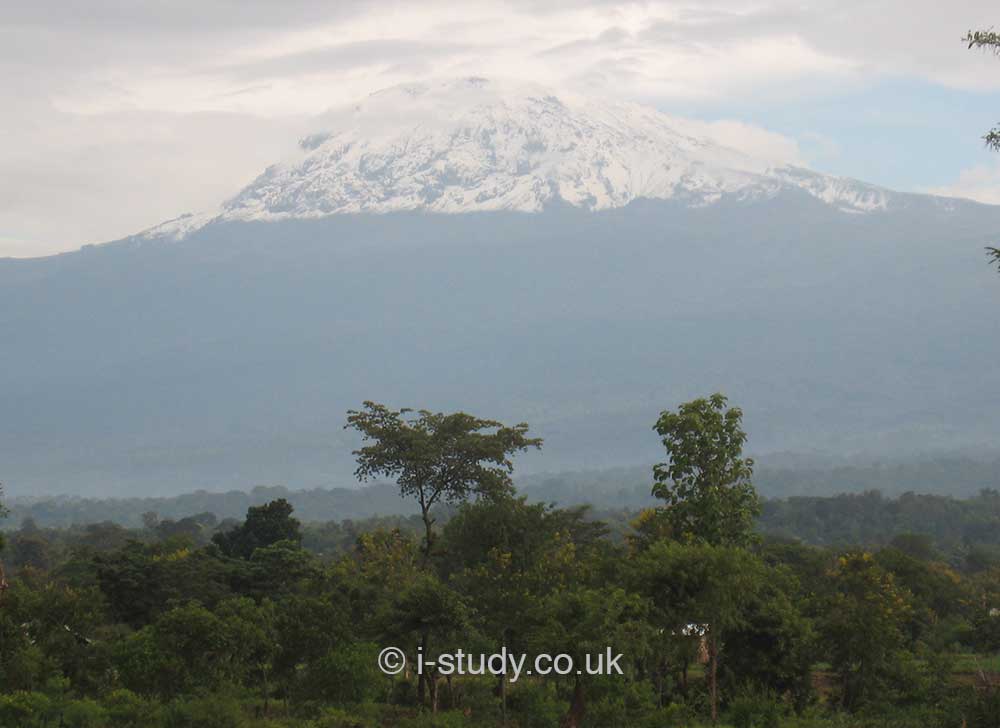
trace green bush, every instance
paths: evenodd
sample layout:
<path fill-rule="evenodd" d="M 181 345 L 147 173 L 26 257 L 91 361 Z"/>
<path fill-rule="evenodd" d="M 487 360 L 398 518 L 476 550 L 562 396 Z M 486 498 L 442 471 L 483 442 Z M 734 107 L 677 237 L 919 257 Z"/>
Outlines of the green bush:
<path fill-rule="evenodd" d="M 1000 728 L 1000 686 L 990 688 L 980 688 L 970 691 L 966 699 L 960 707 L 962 715 L 966 722 L 967 728 Z"/>
<path fill-rule="evenodd" d="M 399 728 L 467 728 L 473 724 L 463 713 L 456 711 L 441 712 L 434 714 L 427 711 L 399 721 Z"/>
<path fill-rule="evenodd" d="M 375 728 L 376 723 L 366 717 L 357 715 L 352 712 L 336 708 L 327 708 L 322 714 L 314 723 L 315 728 Z"/>
<path fill-rule="evenodd" d="M 656 699 L 652 686 L 648 683 L 639 683 L 608 676 L 593 681 L 589 692 L 593 696 L 588 705 L 584 719 L 584 725 L 596 728 L 634 728 L 647 722 L 657 710 Z"/>
<path fill-rule="evenodd" d="M 243 728 L 246 724 L 241 704 L 235 697 L 224 694 L 212 694 L 172 702 L 166 712 L 165 728 Z"/>
<path fill-rule="evenodd" d="M 779 699 L 772 691 L 755 689 L 751 687 L 744 687 L 729 701 L 727 713 L 728 721 L 736 728 L 779 728 L 782 722 L 784 707 Z"/>
<path fill-rule="evenodd" d="M 336 648 L 325 655 L 309 667 L 302 688 L 311 697 L 316 697 L 340 705 L 366 702 L 383 696 L 387 686 L 387 679 L 377 668 L 378 647 L 369 643 L 357 643 Z"/>
<path fill-rule="evenodd" d="M 550 681 L 539 682 L 529 681 L 522 681 L 511 687 L 508 694 L 508 712 L 516 717 L 518 728 L 548 728 L 559 724 L 559 720 L 568 708 L 568 701 L 559 698 L 556 692 L 554 683 Z"/>
<path fill-rule="evenodd" d="M 163 721 L 162 706 L 155 702 L 147 700 L 127 689 L 118 689 L 105 696 L 102 702 L 108 717 L 109 725 L 115 728 L 146 728 L 161 725 Z"/>
<path fill-rule="evenodd" d="M 441 684 L 441 705 L 470 712 L 474 720 L 491 725 L 499 724 L 501 716 L 501 702 L 498 692 L 498 682 L 496 678 L 491 676 L 481 677 L 465 677 L 454 680 L 453 690 L 454 694 L 454 706 L 451 705 L 451 697 L 446 684 Z M 508 684 L 508 693 L 517 689 L 518 683 L 512 686 Z M 508 713 L 510 714 L 510 701 L 508 697 Z"/>
<path fill-rule="evenodd" d="M 42 725 L 44 720 L 51 708 L 51 700 L 42 693 L 22 691 L 17 691 L 6 695 L 0 695 L 0 724 L 6 728 L 31 728 L 37 725 Z"/>
<path fill-rule="evenodd" d="M 93 700 L 85 698 L 70 702 L 63 711 L 62 724 L 68 728 L 105 728 L 107 724 L 107 713 L 101 705 Z"/>

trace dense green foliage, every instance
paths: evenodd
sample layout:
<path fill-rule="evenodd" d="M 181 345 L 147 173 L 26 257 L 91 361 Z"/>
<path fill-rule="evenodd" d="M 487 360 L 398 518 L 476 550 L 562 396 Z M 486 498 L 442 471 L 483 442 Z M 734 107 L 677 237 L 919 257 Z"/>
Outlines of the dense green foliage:
<path fill-rule="evenodd" d="M 874 494 L 765 503 L 756 535 L 719 533 L 748 522 L 725 511 L 755 505 L 737 414 L 726 419 L 724 401 L 698 400 L 678 412 L 704 411 L 703 427 L 661 417 L 670 463 L 657 471 L 655 491 L 669 494 L 665 505 L 629 515 L 529 502 L 501 477 L 499 488 L 478 490 L 478 482 L 427 513 L 357 522 L 300 523 L 289 502 L 280 498 L 248 509 L 242 521 L 204 514 L 173 520 L 147 512 L 140 528 L 107 524 L 45 529 L 28 520 L 9 533 L 4 554 L 11 585 L 0 599 L 0 726 L 231 728 L 423 726 L 688 726 L 717 719 L 733 726 L 909 726 L 991 728 L 1000 720 L 1000 563 L 992 555 L 996 530 L 968 528 L 973 515 L 990 525 L 1000 516 L 1000 494 L 986 491 L 973 502 L 914 496 L 891 501 Z M 620 655 L 621 675 L 451 676 L 434 667 L 415 675 L 414 662 L 458 651 L 470 653 L 566 654 L 578 665 L 607 650 Z M 391 644 L 405 651 L 411 668 L 391 678 L 377 670 L 378 652 Z M 823 547 L 767 534 L 808 528 Z M 718 484 L 739 483 L 745 499 L 710 498 Z M 726 467 L 689 467 L 679 454 L 694 452 Z M 432 550 L 427 549 L 426 514 L 436 525 Z M 740 477 L 698 480 L 703 473 L 737 473 Z M 729 434 L 702 438 L 721 422 Z M 671 508 L 698 516 L 676 521 Z M 867 548 L 852 538 L 871 534 Z"/>
<path fill-rule="evenodd" d="M 895 499 L 887 498 L 875 491 L 826 497 L 803 497 L 765 501 L 759 524 L 760 531 L 776 536 L 799 539 L 812 544 L 843 547 L 851 545 L 884 546 L 893 543 L 895 539 L 916 533 L 926 537 L 934 551 L 942 557 L 959 565 L 964 559 L 980 560 L 992 553 L 1000 554 L 1000 491 L 986 488 L 973 498 L 959 499 L 941 496 L 906 493 Z"/>
<path fill-rule="evenodd" d="M 506 498 L 462 505 L 443 524 L 432 570 L 421 569 L 419 519 L 404 519 L 389 529 L 374 520 L 347 537 L 340 529 L 303 529 L 303 539 L 263 540 L 250 555 L 226 554 L 211 538 L 228 532 L 204 519 L 200 532 L 176 533 L 157 522 L 133 531 L 110 526 L 70 531 L 27 527 L 12 532 L 5 552 L 12 583 L 0 607 L 3 725 L 41 725 L 58 717 L 72 725 L 419 725 L 421 701 L 429 714 L 435 701 L 440 714 L 425 725 L 497 725 L 504 713 L 495 678 L 428 680 L 422 701 L 415 676 L 387 679 L 375 670 L 375 656 L 382 645 L 399 644 L 412 654 L 424 635 L 427 654 L 463 649 L 565 652 L 579 658 L 611 646 L 625 656 L 624 677 L 524 680 L 505 686 L 506 711 L 510 725 L 553 725 L 577 704 L 582 725 L 680 725 L 710 714 L 697 639 L 684 632 L 689 624 L 713 624 L 718 632 L 720 719 L 739 725 L 760 725 L 761 716 L 773 714 L 791 725 L 839 725 L 838 710 L 851 710 L 853 726 L 878 714 L 918 716 L 896 725 L 953 725 L 976 714 L 990 715 L 976 670 L 998 671 L 1000 622 L 989 606 L 1000 603 L 1000 567 L 995 563 L 948 565 L 924 539 L 912 536 L 875 551 L 824 549 L 767 539 L 750 549 L 658 539 L 646 544 L 634 530 L 618 541 L 584 509 L 567 510 Z M 971 661 L 966 673 L 955 662 Z"/>
<path fill-rule="evenodd" d="M 751 537 L 754 517 L 759 513 L 758 495 L 750 481 L 753 471 L 753 461 L 742 454 L 747 437 L 742 428 L 742 412 L 737 408 L 726 408 L 727 400 L 722 394 L 715 394 L 706 399 L 698 399 L 680 406 L 677 412 L 664 411 L 655 426 L 669 457 L 668 462 L 654 466 L 653 495 L 666 501 L 667 507 L 662 510 L 664 525 L 673 537 L 686 541 L 701 541 L 714 544 L 746 545 Z"/>

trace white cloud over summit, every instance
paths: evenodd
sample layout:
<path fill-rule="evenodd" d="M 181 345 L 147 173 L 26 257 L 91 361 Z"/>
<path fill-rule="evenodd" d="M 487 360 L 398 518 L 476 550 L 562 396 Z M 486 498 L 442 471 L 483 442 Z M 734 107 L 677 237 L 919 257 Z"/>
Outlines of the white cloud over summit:
<path fill-rule="evenodd" d="M 1000 205 L 1000 159 L 990 164 L 977 165 L 961 171 L 953 184 L 926 189 L 926 191 L 933 194 L 966 198 L 989 204 L 995 204 Z"/>
<path fill-rule="evenodd" d="M 141 2 L 41 0 L 4 6 L 0 38 L 0 79 L 5 97 L 0 109 L 0 255 L 49 252 L 125 235 L 189 209 L 209 207 L 247 182 L 262 166 L 291 147 L 315 115 L 389 85 L 430 77 L 478 75 L 520 78 L 559 88 L 650 103 L 664 109 L 693 108 L 722 120 L 703 127 L 718 141 L 785 160 L 803 162 L 799 140 L 738 121 L 740 105 L 815 98 L 872 83 L 881 77 L 908 78 L 979 92 L 1000 89 L 998 67 L 957 42 L 966 29 L 991 23 L 993 3 L 884 0 L 700 0 L 628 3 L 564 0 L 544 4 L 524 1 L 412 2 L 341 0 L 335 3 L 257 0 Z"/>

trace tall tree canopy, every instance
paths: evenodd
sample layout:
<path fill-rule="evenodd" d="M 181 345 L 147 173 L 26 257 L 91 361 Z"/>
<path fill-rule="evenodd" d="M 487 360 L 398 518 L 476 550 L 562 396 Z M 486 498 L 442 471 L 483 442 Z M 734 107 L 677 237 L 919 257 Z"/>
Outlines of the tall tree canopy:
<path fill-rule="evenodd" d="M 232 530 L 216 534 L 212 539 L 226 555 L 249 559 L 256 549 L 266 547 L 281 541 L 301 542 L 301 523 L 292 517 L 293 507 L 286 499 L 280 498 L 260 506 L 253 506 L 248 509 L 245 522 Z"/>
<path fill-rule="evenodd" d="M 754 520 L 760 509 L 757 494 L 752 484 L 753 460 L 742 456 L 742 449 L 747 437 L 742 428 L 742 411 L 738 408 L 727 408 L 728 399 L 717 393 L 681 405 L 676 412 L 663 411 L 655 426 L 670 459 L 654 467 L 653 495 L 666 501 L 668 507 L 661 513 L 673 538 L 719 545 L 744 545 L 752 541 Z"/>
<path fill-rule="evenodd" d="M 471 495 L 493 498 L 511 493 L 513 464 L 509 456 L 530 448 L 541 448 L 542 439 L 528 437 L 528 424 L 522 423 L 509 427 L 493 420 L 481 419 L 462 412 L 447 414 L 405 409 L 393 410 L 381 404 L 366 400 L 362 409 L 349 411 L 346 428 L 358 430 L 367 444 L 354 452 L 358 463 L 356 475 L 362 481 L 379 476 L 395 479 L 403 496 L 416 498 L 425 528 L 424 559 L 431 555 L 434 538 L 432 508 L 439 503 L 459 503 Z"/>

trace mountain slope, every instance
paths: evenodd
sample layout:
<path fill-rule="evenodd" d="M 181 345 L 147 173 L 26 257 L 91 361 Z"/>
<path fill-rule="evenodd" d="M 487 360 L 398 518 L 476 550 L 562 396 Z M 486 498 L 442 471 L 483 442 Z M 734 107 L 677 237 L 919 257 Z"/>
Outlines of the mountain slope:
<path fill-rule="evenodd" d="M 148 237 L 180 237 L 211 221 L 269 221 L 350 213 L 380 213 L 417 210 L 438 213 L 508 210 L 537 212 L 558 201 L 593 211 L 621 207 L 637 199 L 677 199 L 694 206 L 713 204 L 724 198 L 770 199 L 784 190 L 800 189 L 843 211 L 867 212 L 902 203 L 905 197 L 880 188 L 756 158 L 698 136 L 698 125 L 639 105 L 583 98 L 528 84 L 468 78 L 443 82 L 403 85 L 376 93 L 358 104 L 326 115 L 322 130 L 300 141 L 301 156 L 272 166 L 217 211 L 179 219 L 148 231 Z"/>
<path fill-rule="evenodd" d="M 44 259 L 0 261 L 0 478 L 11 493 L 164 493 L 281 483 L 295 488 L 351 481 L 353 440 L 342 428 L 345 410 L 367 399 L 529 422 L 546 441 L 543 453 L 524 457 L 522 473 L 648 463 L 660 455 L 652 425 L 659 409 L 720 389 L 745 409 L 753 451 L 909 453 L 991 444 L 1000 430 L 1000 346 L 995 313 L 1000 305 L 1000 282 L 982 260 L 982 248 L 1000 226 L 1000 208 L 887 191 L 806 171 L 731 161 L 742 156 L 703 142 L 716 161 L 678 140 L 668 164 L 686 164 L 709 180 L 700 188 L 687 178 L 664 199 L 637 194 L 653 188 L 653 175 L 580 176 L 581 189 L 567 175 L 581 151 L 522 171 L 510 192 L 480 201 L 503 209 L 395 207 L 418 174 L 379 172 L 356 212 L 329 212 L 349 203 L 342 180 L 395 138 L 416 138 L 400 120 L 379 110 L 382 126 L 340 127 L 369 152 L 328 161 L 335 137 L 313 139 L 302 158 L 282 165 L 246 189 L 220 210 L 117 243 Z M 520 195 L 535 168 L 559 181 L 533 198 Z M 601 177 L 611 185 L 605 197 L 571 196 Z M 410 148 L 392 155 L 389 170 L 402 170 L 421 154 Z M 459 188 L 485 190 L 486 171 L 464 178 Z M 622 169 L 667 162 L 623 155 Z M 508 111 L 476 102 L 467 105 L 499 120 Z M 732 187 L 698 196 L 712 180 Z M 449 165 L 463 146 L 444 146 Z M 503 138 L 530 137 L 512 125 Z"/>

